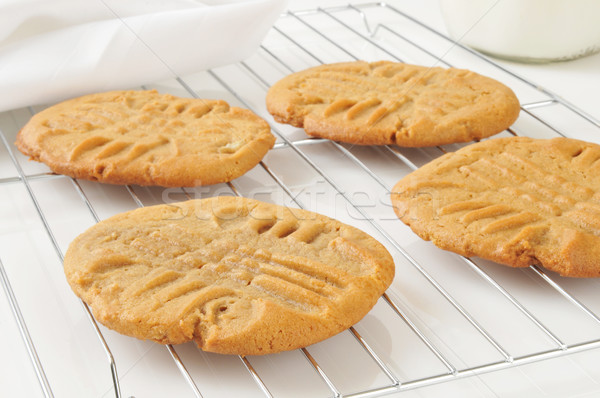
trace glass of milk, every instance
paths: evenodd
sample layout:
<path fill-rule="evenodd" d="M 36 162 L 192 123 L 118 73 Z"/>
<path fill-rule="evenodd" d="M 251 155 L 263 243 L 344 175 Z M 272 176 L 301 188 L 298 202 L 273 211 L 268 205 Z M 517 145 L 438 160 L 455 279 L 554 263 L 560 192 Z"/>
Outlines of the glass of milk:
<path fill-rule="evenodd" d="M 456 41 L 493 56 L 521 62 L 535 62 L 539 63 L 574 59 L 600 50 L 600 0 L 439 0 L 444 20 L 450 36 Z"/>

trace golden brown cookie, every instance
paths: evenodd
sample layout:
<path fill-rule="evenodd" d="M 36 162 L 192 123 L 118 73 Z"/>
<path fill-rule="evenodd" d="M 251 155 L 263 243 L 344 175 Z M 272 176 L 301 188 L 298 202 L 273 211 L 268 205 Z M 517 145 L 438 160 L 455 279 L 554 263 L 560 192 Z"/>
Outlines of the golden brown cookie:
<path fill-rule="evenodd" d="M 398 217 L 423 239 L 430 240 L 441 248 L 467 256 L 477 256 L 514 267 L 540 265 L 564 276 L 581 277 L 600 277 L 600 145 L 564 138 L 545 140 L 520 137 L 487 140 L 444 155 L 403 178 L 392 190 L 392 202 Z"/>
<path fill-rule="evenodd" d="M 363 231 L 318 214 L 237 197 L 217 197 L 143 208 L 114 216 L 90 228 L 71 243 L 65 256 L 64 271 L 72 289 L 89 305 L 97 319 L 106 326 L 126 335 L 172 344 L 195 341 L 202 350 L 228 354 L 253 355 L 279 352 L 313 344 L 342 331 L 357 322 L 368 312 L 392 281 L 394 273 L 393 260 L 384 247 Z"/>
<path fill-rule="evenodd" d="M 304 128 L 308 135 L 361 145 L 383 145 L 394 144 L 407 147 L 418 147 L 439 145 L 476 140 L 496 134 L 506 129 L 517 119 L 520 109 L 518 99 L 510 89 L 497 81 L 466 70 L 434 68 L 384 61 L 372 63 L 359 61 L 353 62 L 323 65 L 292 74 L 280 80 L 271 87 L 266 98 L 267 108 L 277 121 Z"/>
<path fill-rule="evenodd" d="M 229 181 L 243 174 L 256 165 L 273 145 L 275 140 L 266 122 L 248 110 L 230 107 L 225 101 L 182 98 L 153 91 L 116 91 L 88 95 L 60 103 L 35 114 L 18 134 L 16 145 L 25 154 L 48 165 L 52 171 L 73 177 L 115 184 L 157 185 L 171 187 L 206 185 Z"/>

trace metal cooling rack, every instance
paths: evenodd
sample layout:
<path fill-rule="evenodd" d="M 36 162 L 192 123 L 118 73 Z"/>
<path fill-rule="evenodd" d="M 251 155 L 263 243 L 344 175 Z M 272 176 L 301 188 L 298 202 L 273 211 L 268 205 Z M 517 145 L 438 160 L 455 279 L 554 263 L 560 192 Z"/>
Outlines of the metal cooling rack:
<path fill-rule="evenodd" d="M 108 396 L 141 398 L 145 396 L 370 397 L 418 392 L 426 396 L 431 386 L 444 385 L 447 397 L 458 380 L 470 381 L 456 390 L 458 394 L 496 394 L 497 383 L 486 376 L 516 369 L 505 377 L 526 376 L 525 365 L 570 357 L 567 366 L 585 367 L 575 359 L 578 353 L 590 352 L 589 362 L 600 359 L 600 292 L 598 280 L 568 280 L 534 266 L 527 269 L 508 269 L 483 260 L 466 258 L 442 251 L 415 237 L 393 214 L 388 197 L 394 183 L 415 168 L 463 144 L 431 148 L 359 147 L 306 137 L 301 130 L 275 123 L 265 110 L 264 95 L 271 84 L 287 74 L 323 63 L 363 59 L 370 60 L 387 59 L 417 64 L 463 67 L 494 77 L 512 87 L 522 102 L 522 114 L 513 127 L 500 135 L 523 135 L 548 138 L 561 135 L 597 142 L 600 123 L 570 103 L 520 77 L 486 57 L 455 42 L 394 7 L 382 2 L 286 13 L 278 21 L 256 54 L 240 63 L 144 87 L 183 96 L 219 98 L 250 109 L 267 119 L 278 139 L 274 148 L 254 170 L 230 183 L 209 187 L 178 189 L 106 186 L 52 174 L 43 165 L 28 163 L 12 144 L 17 131 L 38 108 L 23 109 L 1 114 L 0 179 L 5 225 L 0 231 L 0 280 L 8 306 L 0 308 L 14 317 L 7 330 L 24 343 L 14 341 L 14 351 L 30 361 L 22 362 L 26 380 L 38 380 L 40 396 Z M 247 196 L 324 213 L 365 230 L 381 241 L 395 257 L 397 278 L 370 314 L 353 328 L 322 343 L 293 352 L 261 357 L 232 357 L 203 353 L 190 344 L 164 347 L 118 335 L 97 324 L 86 305 L 76 300 L 63 279 L 61 265 L 66 245 L 86 227 L 113 214 L 140 206 L 222 194 Z M 39 301 L 44 300 L 45 310 L 39 310 Z"/>

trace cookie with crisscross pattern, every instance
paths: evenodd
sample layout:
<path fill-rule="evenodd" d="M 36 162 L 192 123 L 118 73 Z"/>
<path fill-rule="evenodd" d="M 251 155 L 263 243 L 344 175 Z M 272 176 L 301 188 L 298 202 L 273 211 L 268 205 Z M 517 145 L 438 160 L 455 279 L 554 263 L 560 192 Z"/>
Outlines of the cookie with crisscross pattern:
<path fill-rule="evenodd" d="M 392 201 L 397 215 L 421 237 L 444 249 L 468 256 L 477 256 L 515 267 L 540 265 L 565 276 L 582 277 L 600 277 L 600 146 L 574 139 L 558 138 L 548 140 L 519 137 L 486 140 L 447 154 L 429 163 L 400 180 L 392 190 Z"/>
<path fill-rule="evenodd" d="M 174 97 L 153 91 L 115 91 L 89 95 L 66 101 L 50 107 L 34 115 L 18 134 L 16 145 L 25 154 L 48 165 L 54 172 L 80 178 L 115 184 L 132 184 L 176 187 L 206 185 L 229 181 L 243 174 L 256 165 L 273 145 L 275 140 L 267 123 L 249 110 L 229 106 L 225 101 Z"/>
<path fill-rule="evenodd" d="M 426 67 L 386 61 L 370 63 L 359 61 L 355 62 L 322 65 L 286 76 L 271 87 L 266 98 L 267 108 L 276 121 L 302 127 L 310 135 L 345 142 L 364 145 L 396 144 L 401 146 L 416 147 L 439 145 L 476 140 L 496 134 L 506 129 L 517 119 L 520 109 L 518 100 L 511 89 L 497 81 L 470 71 L 452 68 Z"/>
<path fill-rule="evenodd" d="M 364 232 L 327 217 L 308 211 L 288 208 L 244 198 L 217 197 L 174 204 L 148 207 L 117 215 L 94 226 L 72 241 L 65 256 L 64 270 L 71 287 L 90 307 L 98 320 L 116 331 L 139 338 L 174 344 L 194 340 L 202 350 L 222 353 L 246 355 L 266 354 L 310 345 L 342 331 L 357 322 L 367 313 L 390 284 L 394 274 L 393 259 L 382 245 Z"/>

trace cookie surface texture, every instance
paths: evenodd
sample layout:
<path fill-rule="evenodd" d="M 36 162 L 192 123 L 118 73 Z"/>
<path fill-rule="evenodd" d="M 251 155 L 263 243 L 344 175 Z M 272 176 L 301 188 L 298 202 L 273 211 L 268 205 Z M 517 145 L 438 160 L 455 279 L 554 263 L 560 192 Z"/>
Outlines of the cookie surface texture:
<path fill-rule="evenodd" d="M 477 140 L 500 132 L 507 128 L 517 119 L 520 109 L 518 99 L 508 87 L 492 79 L 467 70 L 434 68 L 384 61 L 372 63 L 357 61 L 348 63 L 328 64 L 308 69 L 285 77 L 272 86 L 267 95 L 267 108 L 277 121 L 304 128 L 308 135 L 361 145 L 382 145 L 395 144 L 408 147 L 422 147 Z"/>
<path fill-rule="evenodd" d="M 126 335 L 172 344 L 195 341 L 202 350 L 225 354 L 254 355 L 271 353 L 303 347 L 318 342 L 344 330 L 357 322 L 368 312 L 392 281 L 394 274 L 393 260 L 385 248 L 372 237 L 355 228 L 318 214 L 243 198 L 216 197 L 144 208 L 114 216 L 95 225 L 75 239 L 68 248 L 64 263 L 66 277 L 74 292 L 90 306 L 95 317 L 106 326 Z"/>
<path fill-rule="evenodd" d="M 600 277 L 600 145 L 560 137 L 548 140 L 517 137 L 487 140 L 444 155 L 408 175 L 398 182 L 392 191 L 392 203 L 399 218 L 411 227 L 416 234 L 442 248 L 467 256 L 477 256 L 514 267 L 540 265 L 564 276 L 581 277 Z"/>
<path fill-rule="evenodd" d="M 226 182 L 238 177 L 256 165 L 273 145 L 275 140 L 266 122 L 248 110 L 230 107 L 225 101 L 183 98 L 151 91 L 115 91 L 89 95 L 62 102 L 37 113 L 18 133 L 16 146 L 32 159 L 45 163 L 55 172 L 73 177 L 115 184 L 155 185 L 169 187 L 194 186 Z"/>

